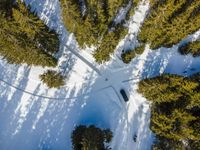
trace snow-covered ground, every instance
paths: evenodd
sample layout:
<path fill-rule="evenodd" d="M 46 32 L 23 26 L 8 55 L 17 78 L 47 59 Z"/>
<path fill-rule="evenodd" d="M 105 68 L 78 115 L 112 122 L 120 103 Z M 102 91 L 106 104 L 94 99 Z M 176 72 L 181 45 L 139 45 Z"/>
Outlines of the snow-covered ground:
<path fill-rule="evenodd" d="M 59 70 L 67 77 L 65 86 L 59 89 L 49 89 L 41 83 L 38 76 L 44 72 L 48 68 L 20 66 L 7 64 L 5 60 L 0 59 L 0 150 L 36 150 L 51 150 L 71 150 L 71 144 L 70 137 L 72 131 L 76 125 L 83 124 L 94 124 L 103 128 L 110 128 L 113 132 L 114 137 L 110 145 L 113 150 L 150 150 L 154 137 L 149 128 L 150 114 L 149 103 L 142 95 L 137 92 L 137 84 L 143 78 L 156 76 L 162 73 L 171 73 L 183 75 L 189 75 L 200 71 L 200 58 L 194 58 L 190 55 L 184 56 L 180 55 L 177 51 L 178 44 L 169 49 L 163 48 L 153 51 L 149 49 L 147 44 L 143 54 L 134 58 L 129 65 L 125 65 L 120 59 L 119 55 L 122 49 L 136 46 L 138 43 L 136 36 L 148 10 L 149 6 L 148 0 L 143 0 L 138 6 L 134 16 L 129 20 L 129 34 L 119 44 L 114 55 L 112 56 L 112 60 L 103 65 L 96 64 L 93 58 L 88 50 L 84 51 L 79 49 L 73 35 L 68 33 L 63 26 L 60 15 L 60 6 L 58 0 L 26 0 L 44 21 L 45 20 L 50 27 L 56 29 L 60 34 L 61 44 L 60 49 L 57 55 L 59 59 L 59 65 L 55 69 Z M 126 90 L 130 100 L 126 104 L 118 91 L 122 88 Z M 181 43 L 198 39 L 200 35 L 199 31 L 180 42 Z M 134 135 L 138 135 L 135 143 L 133 139 Z"/>

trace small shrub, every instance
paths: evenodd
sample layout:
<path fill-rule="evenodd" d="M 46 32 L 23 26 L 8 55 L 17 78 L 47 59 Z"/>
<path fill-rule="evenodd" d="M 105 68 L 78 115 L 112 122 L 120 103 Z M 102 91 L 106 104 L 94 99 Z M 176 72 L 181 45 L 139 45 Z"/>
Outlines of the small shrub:
<path fill-rule="evenodd" d="M 142 45 L 138 47 L 133 50 L 130 50 L 125 52 L 121 54 L 121 59 L 122 57 L 123 62 L 127 64 L 130 63 L 133 58 L 138 54 L 142 54 L 144 50 L 145 46 L 146 45 Z"/>
<path fill-rule="evenodd" d="M 64 85 L 64 78 L 61 74 L 57 72 L 52 70 L 48 70 L 48 71 L 41 75 L 40 74 L 40 79 L 50 88 L 58 88 Z"/>
<path fill-rule="evenodd" d="M 107 150 L 111 149 L 107 147 L 103 144 L 105 143 L 109 143 L 111 141 L 112 137 L 112 132 L 109 130 L 108 129 L 104 130 L 101 129 L 94 126 L 95 125 L 87 126 L 81 125 L 77 127 L 76 127 L 74 131 L 72 133 L 72 137 L 71 135 L 73 148 L 75 150 Z"/>

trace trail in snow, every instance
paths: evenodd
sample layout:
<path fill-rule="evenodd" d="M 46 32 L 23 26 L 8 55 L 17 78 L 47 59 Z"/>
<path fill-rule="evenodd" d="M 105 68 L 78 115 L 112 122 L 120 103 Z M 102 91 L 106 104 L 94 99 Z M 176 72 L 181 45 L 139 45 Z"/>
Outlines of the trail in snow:
<path fill-rule="evenodd" d="M 99 92 L 92 96 L 92 95 L 80 98 L 61 101 L 50 101 L 47 99 L 31 96 L 23 92 L 15 92 L 15 98 L 10 101 L 8 106 L 4 107 L 1 111 L 0 115 L 1 123 L 0 127 L 2 130 L 0 133 L 1 140 L 0 141 L 1 149 L 6 149 L 7 150 L 15 148 L 16 149 L 44 149 L 46 146 L 52 149 L 70 149 L 71 146 L 70 141 L 70 132 L 73 130 L 74 126 L 80 123 L 88 123 L 95 124 L 101 127 L 110 127 L 110 121 L 112 122 L 115 120 L 116 116 L 120 110 L 119 106 L 115 104 L 116 97 L 112 90 L 107 89 L 106 91 Z M 0 101 L 1 105 L 7 104 L 5 94 L 1 93 L 1 98 L 4 97 L 4 101 Z M 8 88 L 5 85 L 4 88 Z M 95 120 L 96 116 L 98 120 Z M 18 101 L 17 96 L 19 99 Z"/>
<path fill-rule="evenodd" d="M 73 48 L 68 47 L 70 46 L 66 46 L 68 50 L 78 57 L 85 63 L 95 71 L 99 74 L 98 75 L 102 76 L 101 75 L 101 73 L 98 68 L 95 67 L 91 62 L 84 58 L 84 57 L 74 50 L 73 49 Z"/>
<path fill-rule="evenodd" d="M 92 91 L 92 93 L 90 92 L 79 95 L 81 96 L 71 97 L 62 97 L 58 98 L 54 97 L 42 96 L 43 95 L 33 93 L 22 89 L 7 82 L 1 79 L 0 78 L 0 82 L 2 82 L 7 85 L 11 87 L 11 88 L 21 92 L 25 93 L 29 95 L 31 95 L 35 97 L 38 97 L 46 99 L 55 100 L 62 100 L 71 99 L 75 99 L 81 97 L 87 96 L 93 94 L 95 94 L 102 91 L 102 90 L 106 90 L 106 89 L 111 87 L 112 86 L 108 86 L 101 89 L 99 89 L 96 91 Z"/>

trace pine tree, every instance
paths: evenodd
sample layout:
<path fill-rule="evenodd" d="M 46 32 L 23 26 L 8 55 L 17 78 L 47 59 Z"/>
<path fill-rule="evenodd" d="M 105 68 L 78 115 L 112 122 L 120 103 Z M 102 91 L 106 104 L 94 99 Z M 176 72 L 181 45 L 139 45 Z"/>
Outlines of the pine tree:
<path fill-rule="evenodd" d="M 95 58 L 98 63 L 102 63 L 109 60 L 111 55 L 114 51 L 120 39 L 125 36 L 127 32 L 127 28 L 123 26 L 124 20 L 119 24 L 114 24 L 114 19 L 120 9 L 128 4 L 129 0 L 119 0 L 85 0 L 85 6 L 77 0 L 60 0 L 61 4 L 63 19 L 65 25 L 68 31 L 74 34 L 81 48 L 84 48 L 86 44 L 87 46 L 96 45 L 98 49 L 94 53 Z M 133 2 L 136 2 L 131 9 L 134 9 L 139 0 L 133 0 Z M 130 9 L 126 15 L 128 20 L 130 14 Z M 84 6 L 85 10 L 82 9 Z"/>
<path fill-rule="evenodd" d="M 171 75 L 165 74 L 167 75 L 163 75 L 149 79 L 146 79 L 140 82 L 138 91 L 142 93 L 146 98 L 152 102 L 151 113 L 152 114 L 151 119 L 151 130 L 156 134 L 157 138 L 156 142 L 153 148 L 157 150 L 159 149 L 166 148 L 171 150 L 178 149 L 190 149 L 192 150 L 198 148 L 198 144 L 196 144 L 200 142 L 200 116 L 199 118 L 200 110 L 199 100 L 200 86 L 200 75 L 198 74 L 194 75 L 190 77 L 184 77 L 176 75 Z"/>
<path fill-rule="evenodd" d="M 139 46 L 132 50 L 127 50 L 121 54 L 121 57 L 124 63 L 128 63 L 126 64 L 130 63 L 133 58 L 137 55 L 139 55 L 143 53 L 145 48 L 145 45 L 143 44 Z"/>
<path fill-rule="evenodd" d="M 185 38 L 190 34 L 194 33 L 196 31 L 200 28 L 200 13 L 199 9 L 200 5 L 200 1 L 196 1 L 180 0 L 181 1 L 173 0 L 167 0 L 163 1 L 161 0 L 155 1 L 151 1 L 151 10 L 142 27 L 139 36 L 138 36 L 140 41 L 149 43 L 152 49 L 154 49 L 158 48 L 162 46 L 166 47 L 170 47 Z"/>
<path fill-rule="evenodd" d="M 0 27 L 1 25 L 0 34 L 1 32 L 0 39 L 0 54 L 10 63 L 14 63 L 18 64 L 25 63 L 29 65 L 52 66 L 57 66 L 57 60 L 51 55 L 58 50 L 59 46 L 59 42 L 58 35 L 53 31 L 49 31 L 48 27 L 36 16 L 30 11 L 30 7 L 26 7 L 25 4 L 18 0 L 17 3 L 14 2 L 8 6 L 9 10 L 1 10 L 3 11 L 0 15 Z M 8 4 L 3 2 L 2 2 L 0 8 Z M 5 15 L 9 11 L 9 16 Z"/>
<path fill-rule="evenodd" d="M 79 127 L 78 125 L 72 133 L 72 137 L 71 135 L 73 148 L 75 150 L 106 150 L 109 148 L 105 146 L 105 143 L 107 143 L 111 141 L 112 137 L 112 133 L 109 129 L 103 130 L 92 125 L 88 126 L 80 125 Z"/>
<path fill-rule="evenodd" d="M 191 53 L 194 57 L 200 56 L 200 41 L 193 41 L 195 42 L 190 42 L 186 44 L 179 46 L 179 52 L 184 55 Z"/>
<path fill-rule="evenodd" d="M 48 70 L 48 71 L 41 75 L 40 76 L 41 81 L 42 81 L 50 88 L 59 88 L 64 85 L 64 78 L 61 74 L 57 72 L 52 70 Z"/>

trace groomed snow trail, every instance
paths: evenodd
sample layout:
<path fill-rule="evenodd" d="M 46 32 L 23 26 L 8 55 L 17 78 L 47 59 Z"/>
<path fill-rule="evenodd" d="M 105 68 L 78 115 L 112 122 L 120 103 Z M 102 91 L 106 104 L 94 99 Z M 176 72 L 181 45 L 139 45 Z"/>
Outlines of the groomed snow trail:
<path fill-rule="evenodd" d="M 61 44 L 60 49 L 57 55 L 59 59 L 59 65 L 55 69 L 60 70 L 63 74 L 67 76 L 66 85 L 60 89 L 49 89 L 39 81 L 38 76 L 49 68 L 20 66 L 7 64 L 5 60 L 0 59 L 0 122 L 0 150 L 12 150 L 16 149 L 25 150 L 30 150 L 37 149 L 42 150 L 46 149 L 57 150 L 71 150 L 71 144 L 70 135 L 75 126 L 81 124 L 94 124 L 103 128 L 110 128 L 113 132 L 114 136 L 110 145 L 113 150 L 150 150 L 154 138 L 149 128 L 150 116 L 150 111 L 148 102 L 142 95 L 137 92 L 137 85 L 140 80 L 148 77 L 152 77 L 164 73 L 169 73 L 183 75 L 190 75 L 200 71 L 200 58 L 193 58 L 191 55 L 183 56 L 177 52 L 178 44 L 169 49 L 163 48 L 152 51 L 146 44 L 146 49 L 142 55 L 136 57 L 129 65 L 125 65 L 120 59 L 120 54 L 121 50 L 135 47 L 138 43 L 136 36 L 149 8 L 149 4 L 148 0 L 142 0 L 136 10 L 135 15 L 129 20 L 129 33 L 119 44 L 111 61 L 103 65 L 96 64 L 91 54 L 84 50 L 80 50 L 75 40 L 73 35 L 68 33 L 62 24 L 60 12 L 60 6 L 58 0 L 26 0 L 31 6 L 31 8 L 36 10 L 41 18 L 46 21 L 49 26 L 57 30 L 61 35 Z M 180 42 L 182 43 L 199 39 L 200 35 L 200 31 L 197 32 Z M 121 88 L 125 89 L 130 99 L 128 103 L 124 102 L 122 97 L 119 92 Z M 132 138 L 137 134 L 136 143 Z"/>

